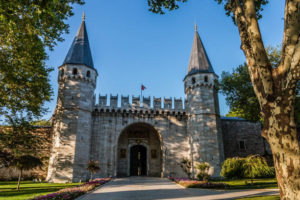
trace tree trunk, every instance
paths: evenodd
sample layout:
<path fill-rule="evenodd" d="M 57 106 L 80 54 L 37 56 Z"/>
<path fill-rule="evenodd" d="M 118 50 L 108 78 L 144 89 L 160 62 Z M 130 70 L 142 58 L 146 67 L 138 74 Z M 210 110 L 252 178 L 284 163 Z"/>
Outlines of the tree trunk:
<path fill-rule="evenodd" d="M 270 145 L 271 146 L 278 184 L 280 191 L 280 196 L 281 200 L 300 200 L 300 151 L 299 142 L 297 139 L 296 125 L 295 127 L 293 116 L 293 112 L 287 114 L 288 107 L 277 105 L 273 112 L 272 111 L 268 117 L 268 121 L 265 121 L 265 124 L 269 126 L 262 131 L 266 131 L 266 137 Z"/>
<path fill-rule="evenodd" d="M 93 179 L 93 172 L 91 170 L 90 177 L 90 181 L 94 180 Z"/>
<path fill-rule="evenodd" d="M 22 175 L 22 170 L 19 170 L 19 173 L 17 186 L 17 190 L 19 190 L 20 186 L 20 183 Z"/>
<path fill-rule="evenodd" d="M 250 76 L 254 91 L 259 101 L 264 122 L 264 126 L 262 134 L 267 140 L 271 146 L 279 189 L 281 200 L 300 200 L 300 152 L 299 141 L 297 140 L 296 125 L 294 119 L 294 103 L 296 86 L 300 78 L 300 37 L 299 33 L 300 27 L 300 0 L 286 0 L 285 13 L 285 21 L 283 47 L 281 62 L 277 68 L 273 68 L 265 50 L 256 16 L 257 12 L 255 5 L 255 0 L 234 0 L 234 15 L 239 30 L 241 41 L 241 47 L 246 57 Z"/>

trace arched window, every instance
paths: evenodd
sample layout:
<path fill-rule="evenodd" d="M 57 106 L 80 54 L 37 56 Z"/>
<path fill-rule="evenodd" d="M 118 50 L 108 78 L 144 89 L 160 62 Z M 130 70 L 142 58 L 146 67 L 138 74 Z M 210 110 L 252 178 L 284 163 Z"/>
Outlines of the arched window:
<path fill-rule="evenodd" d="M 73 75 L 77 75 L 78 71 L 77 68 L 74 68 L 73 71 Z"/>
<path fill-rule="evenodd" d="M 206 82 L 208 82 L 208 77 L 206 75 L 204 78 L 205 83 Z"/>
<path fill-rule="evenodd" d="M 62 78 L 64 75 L 64 69 L 62 69 L 61 72 L 60 76 L 61 75 Z"/>
<path fill-rule="evenodd" d="M 195 84 L 196 81 L 194 77 L 192 79 L 192 84 Z"/>
<path fill-rule="evenodd" d="M 87 77 L 90 77 L 90 71 L 88 70 L 86 74 Z"/>

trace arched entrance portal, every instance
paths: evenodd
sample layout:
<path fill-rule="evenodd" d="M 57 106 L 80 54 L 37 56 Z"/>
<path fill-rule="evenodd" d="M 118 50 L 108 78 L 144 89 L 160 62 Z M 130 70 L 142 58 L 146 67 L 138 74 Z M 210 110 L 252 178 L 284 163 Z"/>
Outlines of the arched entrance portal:
<path fill-rule="evenodd" d="M 130 175 L 133 176 L 143 176 L 147 175 L 147 148 L 141 145 L 135 145 L 130 148 Z"/>
<path fill-rule="evenodd" d="M 126 127 L 121 133 L 119 137 L 118 143 L 117 154 L 117 176 L 155 176 L 160 177 L 162 173 L 162 159 L 161 142 L 161 138 L 158 132 L 154 128 L 154 127 L 146 123 L 135 123 Z"/>

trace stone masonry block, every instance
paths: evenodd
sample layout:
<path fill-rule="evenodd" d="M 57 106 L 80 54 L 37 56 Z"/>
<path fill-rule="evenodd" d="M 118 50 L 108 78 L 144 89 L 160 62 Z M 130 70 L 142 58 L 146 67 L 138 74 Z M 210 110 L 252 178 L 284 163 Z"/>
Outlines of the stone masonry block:
<path fill-rule="evenodd" d="M 99 95 L 99 106 L 102 107 L 107 106 L 107 95 L 103 96 Z"/>
<path fill-rule="evenodd" d="M 135 107 L 140 107 L 140 96 L 134 97 L 136 96 L 132 96 L 132 106 Z"/>
<path fill-rule="evenodd" d="M 164 98 L 164 109 L 172 109 L 172 98 L 167 99 L 169 98 Z"/>
<path fill-rule="evenodd" d="M 130 107 L 129 98 L 129 96 L 121 96 L 121 107 L 126 108 Z"/>
<path fill-rule="evenodd" d="M 154 109 L 161 109 L 161 98 L 159 98 L 153 97 L 153 105 Z"/>
<path fill-rule="evenodd" d="M 150 108 L 150 104 L 151 100 L 150 97 L 143 97 L 143 106 L 144 108 L 148 108 L 149 109 Z"/>
<path fill-rule="evenodd" d="M 114 107 L 114 108 L 118 107 L 118 95 L 115 96 L 111 95 L 110 96 L 110 107 Z"/>

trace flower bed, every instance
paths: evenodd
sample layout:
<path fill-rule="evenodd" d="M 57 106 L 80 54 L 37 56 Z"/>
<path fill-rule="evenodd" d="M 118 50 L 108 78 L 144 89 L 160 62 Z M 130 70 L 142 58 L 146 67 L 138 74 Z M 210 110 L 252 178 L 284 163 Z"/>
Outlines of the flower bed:
<path fill-rule="evenodd" d="M 75 187 L 62 189 L 58 191 L 55 193 L 48 194 L 43 196 L 39 196 L 31 199 L 29 200 L 72 200 L 94 189 L 94 188 L 104 184 L 111 180 L 111 178 L 98 178 L 91 181 Z"/>
<path fill-rule="evenodd" d="M 201 181 L 188 179 L 189 178 L 178 178 L 170 177 L 169 179 L 187 188 L 200 188 L 217 189 L 225 189 L 229 187 L 229 185 L 224 183 L 213 183 Z"/>

